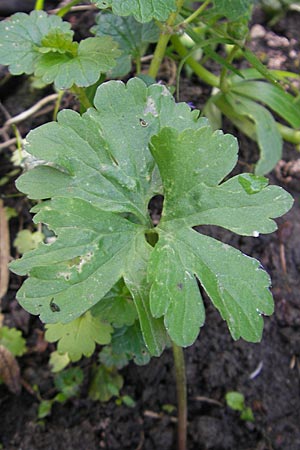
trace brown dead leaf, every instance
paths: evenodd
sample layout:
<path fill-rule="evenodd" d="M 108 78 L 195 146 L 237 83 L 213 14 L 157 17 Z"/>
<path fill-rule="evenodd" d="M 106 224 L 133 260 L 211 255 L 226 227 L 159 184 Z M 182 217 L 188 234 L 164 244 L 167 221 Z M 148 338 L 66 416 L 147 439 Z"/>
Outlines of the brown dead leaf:
<path fill-rule="evenodd" d="M 10 254 L 9 236 L 9 232 L 8 223 L 4 207 L 2 199 L 0 202 L 0 301 L 6 293 L 8 288 L 9 278 L 9 273 L 8 266 Z"/>
<path fill-rule="evenodd" d="M 19 394 L 21 390 L 20 368 L 16 359 L 13 355 L 7 348 L 0 344 L 0 378 L 6 385 L 11 392 L 15 394 Z"/>

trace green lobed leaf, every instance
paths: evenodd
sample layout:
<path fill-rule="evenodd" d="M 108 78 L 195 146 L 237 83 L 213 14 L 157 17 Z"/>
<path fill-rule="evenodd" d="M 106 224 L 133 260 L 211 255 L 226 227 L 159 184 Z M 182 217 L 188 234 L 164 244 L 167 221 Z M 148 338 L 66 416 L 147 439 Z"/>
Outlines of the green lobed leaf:
<path fill-rule="evenodd" d="M 116 44 L 108 37 L 87 38 L 78 43 L 72 41 L 74 32 L 70 30 L 70 24 L 57 16 L 49 15 L 42 11 L 32 11 L 30 15 L 22 13 L 14 14 L 9 20 L 0 22 L 0 63 L 9 66 L 9 70 L 13 75 L 26 74 L 35 74 L 43 82 L 47 84 L 54 82 L 57 89 L 66 89 L 72 87 L 74 83 L 78 86 L 90 86 L 99 79 L 101 73 L 109 71 L 115 64 L 115 60 L 120 54 Z"/>
<path fill-rule="evenodd" d="M 117 46 L 110 37 L 92 37 L 80 41 L 76 54 L 66 53 L 61 53 L 57 51 L 53 51 L 42 54 L 36 64 L 35 71 L 35 75 L 48 84 L 54 82 L 57 89 L 67 89 L 75 85 L 82 87 L 90 86 L 98 80 L 101 74 L 112 69 L 115 64 L 115 60 L 120 54 Z"/>
<path fill-rule="evenodd" d="M 164 187 L 164 209 L 161 221 L 156 229 L 159 235 L 159 239 L 151 255 L 148 270 L 148 280 L 152 284 L 150 294 L 150 306 L 152 314 L 156 317 L 164 316 L 164 322 L 169 334 L 174 342 L 182 346 L 190 345 L 197 335 L 204 320 L 203 308 L 195 277 L 199 279 L 202 285 L 227 324 L 234 339 L 241 337 L 252 342 L 260 341 L 263 325 L 262 314 L 271 314 L 273 310 L 272 297 L 268 289 L 270 284 L 269 276 L 259 267 L 258 261 L 245 256 L 240 252 L 207 236 L 203 236 L 188 228 L 196 225 L 207 224 L 223 226 L 241 234 L 258 236 L 259 232 L 267 233 L 277 228 L 272 218 L 283 214 L 293 203 L 288 193 L 275 186 L 265 187 L 261 185 L 250 194 L 236 177 L 219 184 L 235 164 L 237 156 L 236 141 L 230 136 L 225 136 L 219 132 L 213 132 L 208 126 L 198 130 L 186 130 L 179 134 L 175 129 L 166 128 L 152 138 L 150 148 L 159 168 Z M 183 150 L 189 148 L 189 155 Z"/>
<path fill-rule="evenodd" d="M 26 342 L 22 335 L 21 331 L 16 329 L 17 328 L 10 328 L 6 326 L 1 326 L 0 329 L 0 345 L 4 346 L 6 348 L 15 356 L 22 356 L 26 351 Z"/>
<path fill-rule="evenodd" d="M 98 37 L 109 36 L 116 42 L 117 42 L 122 53 L 120 57 L 117 60 L 117 65 L 108 73 L 113 77 L 121 77 L 128 74 L 131 70 L 132 64 L 132 60 L 138 60 L 143 56 L 147 49 L 149 43 L 157 42 L 159 35 L 159 29 L 155 22 L 152 21 L 145 24 L 138 23 L 133 17 L 123 17 L 117 16 L 109 12 L 98 14 L 96 18 L 96 25 L 90 30 Z"/>
<path fill-rule="evenodd" d="M 242 235 L 255 236 L 259 233 L 269 233 L 276 230 L 276 223 L 272 219 L 285 213 L 292 206 L 292 200 L 288 193 L 279 187 L 275 186 L 269 186 L 262 189 L 254 195 L 250 195 L 240 182 L 239 176 L 234 177 L 225 182 L 221 182 L 234 166 L 237 159 L 237 140 L 230 135 L 224 135 L 219 131 L 214 131 L 208 126 L 197 130 L 186 130 L 179 134 L 175 129 L 166 128 L 152 138 L 150 148 L 157 162 L 163 181 L 165 198 L 161 224 L 166 221 L 175 220 L 179 228 L 185 225 L 189 227 L 207 224 L 221 226 Z M 184 151 L 189 148 L 189 155 Z"/>
<path fill-rule="evenodd" d="M 29 74 L 34 73 L 36 63 L 40 59 L 41 55 L 38 49 L 41 45 L 42 39 L 49 33 L 60 32 L 68 42 L 73 36 L 73 31 L 70 30 L 70 24 L 64 21 L 59 17 L 55 15 L 48 15 L 43 11 L 32 11 L 30 15 L 23 13 L 15 13 L 10 19 L 0 22 L 0 63 L 4 65 L 8 65 L 10 72 L 14 75 L 19 75 L 24 73 Z"/>
<path fill-rule="evenodd" d="M 104 0 L 93 0 L 100 9 L 111 7 L 113 12 L 117 16 L 124 16 L 133 15 L 137 21 L 144 23 L 148 22 L 152 19 L 156 19 L 160 21 L 166 21 L 171 12 L 174 12 L 176 9 L 176 0 L 167 0 L 163 1 L 159 0 Z"/>
<path fill-rule="evenodd" d="M 204 321 L 204 311 L 197 284 L 198 279 L 227 323 L 234 339 L 241 337 L 254 342 L 260 339 L 263 323 L 261 314 L 271 314 L 273 305 L 269 289 L 269 278 L 256 261 L 213 239 L 196 233 L 191 227 L 203 224 L 219 225 L 243 235 L 257 236 L 277 229 L 274 219 L 287 211 L 292 203 L 291 197 L 277 186 L 265 186 L 263 181 L 244 175 L 223 181 L 235 165 L 237 158 L 237 145 L 234 137 L 211 131 L 206 120 L 198 119 L 198 112 L 191 112 L 187 105 L 175 104 L 169 92 L 163 86 L 153 85 L 147 88 L 141 80 L 133 79 L 125 85 L 120 82 L 108 82 L 98 87 L 94 108 L 89 109 L 82 117 L 71 111 L 60 113 L 59 122 L 45 125 L 29 133 L 26 150 L 44 163 L 21 177 L 17 186 L 34 198 L 50 199 L 34 208 L 36 222 L 42 222 L 55 232 L 57 239 L 51 246 L 43 244 L 12 265 L 14 272 L 31 275 L 18 293 L 18 300 L 29 310 L 49 322 L 67 322 L 79 316 L 101 300 L 119 280 L 123 279 L 134 301 L 139 320 L 131 327 L 125 329 L 118 345 L 122 342 L 126 346 L 118 349 L 119 353 L 128 353 L 135 357 L 148 354 L 159 355 L 167 342 L 166 327 L 170 337 L 181 346 L 191 345 Z M 149 221 L 148 202 L 155 193 L 164 193 L 164 207 L 161 223 L 153 230 Z M 156 235 L 158 241 L 154 248 L 145 240 Z M 114 334 L 112 346 L 115 352 L 118 339 Z"/>
<path fill-rule="evenodd" d="M 96 344 L 106 345 L 110 342 L 113 329 L 110 325 L 103 322 L 98 318 L 92 316 L 90 312 L 88 312 L 71 322 L 64 324 L 59 323 L 46 325 L 46 332 L 45 337 L 50 342 L 58 342 L 57 346 L 58 352 L 62 354 L 67 353 L 70 360 L 74 362 L 79 360 L 83 356 L 89 357 L 93 354 Z"/>
<path fill-rule="evenodd" d="M 161 191 L 161 180 L 148 147 L 149 139 L 161 128 L 170 123 L 181 131 L 186 127 L 198 128 L 207 124 L 205 119 L 198 119 L 199 112 L 191 110 L 186 104 L 175 104 L 174 99 L 164 86 L 156 85 L 147 87 L 140 79 L 133 79 L 125 85 L 120 82 L 110 82 L 99 86 L 95 99 L 96 109 L 90 109 L 82 116 L 72 111 L 63 111 L 58 118 L 58 123 L 47 124 L 28 134 L 26 148 L 29 153 L 45 163 L 23 175 L 18 182 L 18 187 L 33 198 L 54 199 L 34 208 L 36 222 L 44 222 L 59 238 L 51 245 L 42 245 L 34 252 L 28 252 L 21 260 L 12 263 L 11 269 L 20 274 L 30 274 L 30 278 L 25 282 L 18 295 L 20 303 L 33 314 L 40 314 L 42 320 L 50 323 L 71 321 L 93 306 L 123 277 L 132 294 L 141 324 L 144 338 L 152 354 L 160 354 L 165 344 L 165 332 L 161 320 L 154 320 L 149 309 L 149 286 L 145 283 L 147 262 L 151 248 L 145 241 L 144 232 L 150 225 L 148 214 L 148 202 L 154 194 Z M 114 213 L 126 213 L 126 218 Z"/>

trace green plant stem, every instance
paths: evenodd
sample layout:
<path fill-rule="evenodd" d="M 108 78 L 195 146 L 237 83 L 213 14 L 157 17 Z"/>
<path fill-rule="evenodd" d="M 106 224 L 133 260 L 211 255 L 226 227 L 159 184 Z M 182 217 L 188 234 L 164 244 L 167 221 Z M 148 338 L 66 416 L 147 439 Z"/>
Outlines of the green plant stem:
<path fill-rule="evenodd" d="M 59 9 L 57 13 L 55 14 L 58 15 L 60 17 L 62 17 L 68 13 L 73 6 L 77 5 L 80 1 L 81 0 L 72 0 L 71 2 Z"/>
<path fill-rule="evenodd" d="M 178 450 L 186 450 L 187 440 L 187 399 L 186 378 L 184 356 L 183 349 L 172 342 L 175 369 L 176 381 L 177 396 L 178 410 Z"/>
<path fill-rule="evenodd" d="M 291 128 L 281 124 L 277 122 L 277 127 L 283 139 L 294 144 L 299 145 L 300 143 L 300 132 L 299 130 L 295 130 Z"/>
<path fill-rule="evenodd" d="M 137 75 L 141 73 L 141 59 L 139 55 L 135 60 L 136 68 L 136 73 Z"/>
<path fill-rule="evenodd" d="M 154 55 L 149 68 L 148 75 L 154 78 L 156 78 L 159 69 L 165 54 L 168 43 L 173 33 L 173 29 L 172 28 L 175 23 L 177 17 L 184 3 L 184 0 L 177 0 L 177 8 L 175 13 L 171 13 L 165 25 L 162 29 L 155 50 Z"/>
<path fill-rule="evenodd" d="M 59 90 L 57 99 L 55 103 L 55 107 L 53 113 L 53 120 L 56 121 L 57 117 L 57 116 L 62 99 L 63 96 L 65 91 L 63 90 Z"/>
<path fill-rule="evenodd" d="M 202 14 L 202 13 L 206 8 L 211 1 L 212 0 L 206 0 L 198 9 L 183 21 L 180 25 L 184 25 L 190 23 L 195 20 L 198 16 Z"/>
<path fill-rule="evenodd" d="M 44 0 L 36 0 L 34 9 L 37 10 L 43 10 L 44 8 Z"/>
<path fill-rule="evenodd" d="M 80 87 L 74 85 L 71 89 L 71 93 L 72 92 L 76 95 L 80 102 L 81 106 L 83 106 L 86 110 L 92 106 L 92 105 L 89 99 L 88 98 L 84 88 Z"/>
<path fill-rule="evenodd" d="M 219 87 L 220 82 L 218 77 L 206 69 L 192 57 L 188 57 L 185 64 L 188 64 L 197 76 L 206 83 L 214 87 Z M 176 35 L 174 35 L 170 38 L 174 48 L 180 57 L 184 58 L 188 54 L 188 50 L 184 46 Z"/>

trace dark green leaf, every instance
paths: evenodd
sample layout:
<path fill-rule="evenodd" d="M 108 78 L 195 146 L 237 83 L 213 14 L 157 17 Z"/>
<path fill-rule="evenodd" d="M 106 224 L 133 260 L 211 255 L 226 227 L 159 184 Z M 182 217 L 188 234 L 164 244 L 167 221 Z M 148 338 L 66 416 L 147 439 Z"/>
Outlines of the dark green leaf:
<path fill-rule="evenodd" d="M 92 28 L 92 32 L 101 37 L 105 36 L 109 36 L 118 44 L 122 54 L 117 60 L 117 64 L 110 73 L 111 76 L 116 77 L 120 77 L 128 74 L 131 70 L 132 60 L 139 60 L 145 53 L 149 44 L 157 41 L 159 36 L 159 28 L 153 21 L 145 24 L 138 23 L 133 17 L 123 17 L 117 16 L 111 13 L 101 13 L 96 18 L 97 25 Z"/>

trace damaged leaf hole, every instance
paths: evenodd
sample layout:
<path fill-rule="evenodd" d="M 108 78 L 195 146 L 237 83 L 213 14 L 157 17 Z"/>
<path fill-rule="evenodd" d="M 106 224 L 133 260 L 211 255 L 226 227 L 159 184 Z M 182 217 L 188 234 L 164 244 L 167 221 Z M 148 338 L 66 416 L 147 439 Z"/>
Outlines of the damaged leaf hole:
<path fill-rule="evenodd" d="M 154 227 L 158 225 L 161 217 L 163 208 L 164 196 L 159 194 L 160 195 L 156 195 L 151 198 L 148 204 L 148 212 L 152 221 Z"/>

